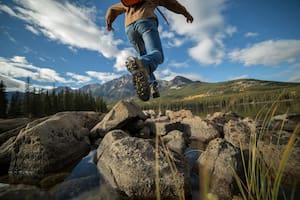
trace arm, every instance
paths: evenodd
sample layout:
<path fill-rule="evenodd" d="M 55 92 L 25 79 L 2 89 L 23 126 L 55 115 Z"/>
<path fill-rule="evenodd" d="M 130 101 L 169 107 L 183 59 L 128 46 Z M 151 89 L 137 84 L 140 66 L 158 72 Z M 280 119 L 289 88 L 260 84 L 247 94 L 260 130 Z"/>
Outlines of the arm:
<path fill-rule="evenodd" d="M 114 30 L 113 29 L 112 24 L 114 21 L 118 16 L 118 15 L 122 14 L 126 11 L 122 3 L 118 3 L 114 5 L 109 8 L 106 13 L 106 26 L 108 31 Z"/>
<path fill-rule="evenodd" d="M 160 0 L 159 5 L 162 6 L 163 6 L 169 10 L 177 14 L 181 14 L 185 16 L 188 23 L 192 23 L 193 22 L 193 18 L 191 14 L 187 11 L 185 7 L 182 5 L 176 0 Z"/>

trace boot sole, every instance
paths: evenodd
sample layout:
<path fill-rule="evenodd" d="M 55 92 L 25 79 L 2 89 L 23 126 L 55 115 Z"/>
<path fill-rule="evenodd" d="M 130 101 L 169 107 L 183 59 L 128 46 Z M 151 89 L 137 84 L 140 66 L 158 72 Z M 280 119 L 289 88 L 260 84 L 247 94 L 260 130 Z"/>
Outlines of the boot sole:
<path fill-rule="evenodd" d="M 125 64 L 129 72 L 132 74 L 133 82 L 136 92 L 137 96 L 143 101 L 148 101 L 150 98 L 150 88 L 147 74 L 143 71 L 139 69 L 134 58 L 132 57 L 128 57 Z"/>

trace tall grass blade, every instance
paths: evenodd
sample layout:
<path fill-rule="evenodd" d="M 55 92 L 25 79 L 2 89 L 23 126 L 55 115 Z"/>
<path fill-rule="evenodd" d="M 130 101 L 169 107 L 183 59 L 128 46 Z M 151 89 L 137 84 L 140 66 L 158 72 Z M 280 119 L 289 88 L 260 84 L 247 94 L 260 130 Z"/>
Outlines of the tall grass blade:
<path fill-rule="evenodd" d="M 159 200 L 161 199 L 160 192 L 160 183 L 159 166 L 159 135 L 157 132 L 155 139 L 155 183 L 156 195 L 156 199 Z"/>

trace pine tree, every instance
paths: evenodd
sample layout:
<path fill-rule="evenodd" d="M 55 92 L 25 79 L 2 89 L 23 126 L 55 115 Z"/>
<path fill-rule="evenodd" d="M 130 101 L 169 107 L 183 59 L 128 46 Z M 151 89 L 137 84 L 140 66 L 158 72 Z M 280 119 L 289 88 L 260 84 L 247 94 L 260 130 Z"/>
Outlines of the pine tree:
<path fill-rule="evenodd" d="M 6 94 L 6 84 L 5 86 L 3 82 L 1 79 L 0 86 L 0 118 L 5 118 L 7 115 L 7 104 L 8 102 Z"/>
<path fill-rule="evenodd" d="M 23 100 L 21 96 L 20 92 L 17 91 L 17 92 L 12 95 L 11 100 L 9 106 L 8 115 L 11 117 L 18 117 L 23 115 L 22 110 L 22 104 Z"/>
<path fill-rule="evenodd" d="M 43 101 L 43 111 L 46 116 L 52 114 L 51 111 L 51 106 L 52 108 L 51 101 L 51 96 L 50 98 L 49 93 L 47 90 L 45 95 L 43 95 L 42 99 L 43 97 L 42 103 Z"/>
<path fill-rule="evenodd" d="M 31 109 L 30 104 L 31 100 L 30 87 L 30 79 L 31 78 L 27 77 L 27 80 L 25 88 L 25 95 L 23 103 L 23 111 L 24 115 L 29 116 L 30 118 L 31 114 Z"/>

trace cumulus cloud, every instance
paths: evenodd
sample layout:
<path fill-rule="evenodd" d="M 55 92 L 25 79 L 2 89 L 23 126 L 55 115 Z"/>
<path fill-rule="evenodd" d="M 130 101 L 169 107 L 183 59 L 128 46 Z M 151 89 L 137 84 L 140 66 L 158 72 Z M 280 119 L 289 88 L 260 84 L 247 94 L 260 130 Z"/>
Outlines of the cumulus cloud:
<path fill-rule="evenodd" d="M 255 32 L 247 32 L 245 35 L 245 37 L 255 37 L 259 36 L 259 34 Z"/>
<path fill-rule="evenodd" d="M 158 31 L 159 29 L 161 39 L 165 39 L 167 42 L 167 46 L 166 46 L 167 48 L 178 47 L 182 46 L 186 41 L 188 41 L 189 40 L 185 37 L 179 37 L 176 33 L 172 31 L 166 30 L 163 29 L 160 25 Z"/>
<path fill-rule="evenodd" d="M 119 50 L 118 47 L 123 41 L 114 38 L 112 33 L 107 32 L 104 27 L 98 27 L 95 22 L 96 16 L 96 7 L 80 7 L 67 1 L 62 1 L 44 0 L 40 1 L 24 0 L 13 0 L 17 4 L 11 8 L 6 5 L 0 5 L 0 12 L 5 12 L 14 17 L 16 17 L 26 22 L 27 24 L 25 28 L 35 34 L 39 34 L 41 33 L 52 40 L 56 41 L 69 46 L 72 48 L 77 48 L 86 49 L 98 52 L 106 58 L 120 60 L 120 57 L 123 58 L 125 54 L 128 54 L 128 50 L 124 53 L 123 50 Z M 123 70 L 116 64 L 115 66 L 117 70 Z"/>
<path fill-rule="evenodd" d="M 71 77 L 72 79 L 76 81 L 77 84 L 86 83 L 92 80 L 92 78 L 88 76 L 81 75 L 70 72 L 66 72 L 68 73 L 66 75 Z"/>
<path fill-rule="evenodd" d="M 17 17 L 16 13 L 9 7 L 6 5 L 0 5 L 0 13 L 3 12 L 7 13 L 12 16 Z"/>
<path fill-rule="evenodd" d="M 225 52 L 224 54 L 225 48 L 224 47 L 223 40 L 225 37 L 230 36 L 235 32 L 236 32 L 236 28 L 230 25 L 226 25 L 224 17 L 221 12 L 226 8 L 226 0 L 189 0 L 188 2 L 183 0 L 178 1 L 183 4 L 192 15 L 194 18 L 193 24 L 187 24 L 184 16 L 168 12 L 168 17 L 171 22 L 171 29 L 180 35 L 184 35 L 191 40 L 197 44 L 189 50 L 189 54 L 193 59 L 202 64 L 208 65 L 209 64 L 220 64 L 224 58 Z"/>
<path fill-rule="evenodd" d="M 102 72 L 90 71 L 85 72 L 91 77 L 93 77 L 97 79 L 102 83 L 105 83 L 106 82 L 117 78 L 121 76 L 118 74 L 107 72 Z"/>
<path fill-rule="evenodd" d="M 166 64 L 170 67 L 179 68 L 185 68 L 189 67 L 189 61 L 188 60 L 183 62 L 178 62 L 174 60 L 173 60 L 168 63 Z"/>
<path fill-rule="evenodd" d="M 54 82 L 67 83 L 71 82 L 71 80 L 67 80 L 63 77 L 58 74 L 55 70 L 48 68 L 35 66 L 29 63 L 25 57 L 19 56 L 15 56 L 9 59 L 2 57 L 0 57 L 0 64 L 1 68 L 0 75 L 14 79 L 21 78 L 25 78 L 29 77 L 33 80 L 41 82 L 45 82 L 52 83 Z"/>
<path fill-rule="evenodd" d="M 244 49 L 236 49 L 229 53 L 230 60 L 243 63 L 245 66 L 258 65 L 272 66 L 276 66 L 283 62 L 288 62 L 292 63 L 297 61 L 300 57 L 300 40 L 270 40 L 258 43 Z"/>
<path fill-rule="evenodd" d="M 290 82 L 300 82 L 300 72 L 296 72 L 298 73 L 294 73 L 288 80 Z"/>
<path fill-rule="evenodd" d="M 21 81 L 17 79 L 12 78 L 8 76 L 6 76 L 2 74 L 0 74 L 0 81 L 1 79 L 4 83 L 6 87 L 6 91 L 10 92 L 11 91 L 24 91 L 25 89 L 25 82 L 23 81 Z"/>
<path fill-rule="evenodd" d="M 25 28 L 36 35 L 39 35 L 40 33 L 38 30 L 33 27 L 29 25 L 26 25 Z"/>
<path fill-rule="evenodd" d="M 71 72 L 67 72 L 66 75 L 69 79 L 62 76 L 54 70 L 50 68 L 36 66 L 31 64 L 25 57 L 21 56 L 15 56 L 8 59 L 0 56 L 0 64 L 1 68 L 0 75 L 0 80 L 3 80 L 6 86 L 8 91 L 24 91 L 24 85 L 26 84 L 23 80 L 29 77 L 34 83 L 31 85 L 36 88 L 50 89 L 54 87 L 45 85 L 46 84 L 58 83 L 62 84 L 66 84 L 73 83 L 78 84 L 87 83 L 93 80 L 94 78 L 99 80 L 102 83 L 112 80 L 121 76 L 120 74 L 105 72 L 87 71 L 86 74 L 88 75 L 82 75 Z M 36 83 L 42 83 L 43 85 Z"/>

